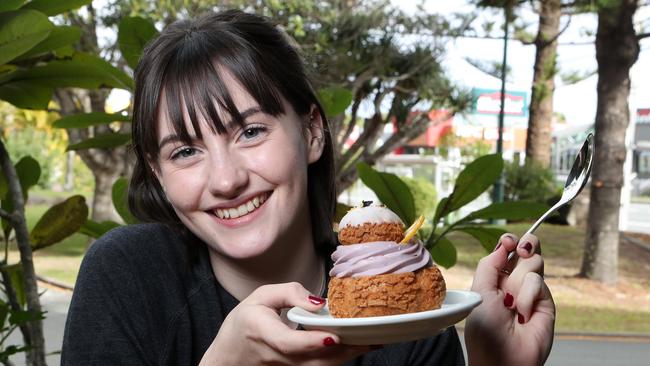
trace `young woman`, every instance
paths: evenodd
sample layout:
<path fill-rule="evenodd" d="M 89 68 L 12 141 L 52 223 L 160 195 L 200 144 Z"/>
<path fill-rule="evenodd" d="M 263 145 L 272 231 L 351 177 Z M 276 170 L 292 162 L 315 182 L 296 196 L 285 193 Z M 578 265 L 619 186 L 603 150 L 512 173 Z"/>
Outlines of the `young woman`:
<path fill-rule="evenodd" d="M 114 230 L 93 244 L 84 259 L 75 288 L 65 332 L 61 364 L 152 365 L 223 365 L 292 364 L 317 365 L 460 365 L 465 363 L 456 330 L 452 327 L 438 336 L 408 343 L 368 347 L 341 345 L 336 334 L 298 329 L 283 317 L 282 310 L 296 305 L 314 311 L 323 306 L 330 255 L 337 242 L 331 229 L 335 200 L 332 144 L 323 110 L 306 76 L 301 58 L 281 31 L 264 18 L 232 10 L 171 25 L 147 47 L 137 68 L 132 140 L 137 160 L 129 193 L 130 208 L 143 223 Z M 554 304 L 544 281 L 539 242 L 533 235 L 518 241 L 513 235 L 503 235 L 494 252 L 480 261 L 472 289 L 481 293 L 484 302 L 468 318 L 465 334 L 470 364 L 529 365 L 543 363 L 549 354 L 553 336 Z M 507 252 L 517 250 L 518 263 L 507 263 Z"/>

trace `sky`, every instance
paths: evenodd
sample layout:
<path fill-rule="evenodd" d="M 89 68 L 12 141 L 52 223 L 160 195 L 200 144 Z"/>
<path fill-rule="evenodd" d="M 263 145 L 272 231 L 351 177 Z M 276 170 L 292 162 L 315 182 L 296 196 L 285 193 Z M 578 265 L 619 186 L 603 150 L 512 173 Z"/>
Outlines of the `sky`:
<path fill-rule="evenodd" d="M 467 87 L 483 87 L 499 89 L 501 81 L 481 72 L 467 62 L 465 58 L 488 60 L 501 62 L 503 47 L 503 40 L 459 38 L 448 43 L 447 54 L 444 64 L 450 77 L 458 83 Z M 558 62 L 560 72 L 579 71 L 584 72 L 598 69 L 595 57 L 595 48 L 594 44 L 576 45 L 568 45 L 572 42 L 581 42 L 595 38 L 584 35 L 586 29 L 595 33 L 597 26 L 597 18 L 593 14 L 573 16 L 565 32 L 559 37 Z M 595 119 L 597 98 L 596 88 L 598 76 L 594 75 L 575 84 L 563 85 L 561 79 L 556 77 L 556 87 L 554 97 L 554 109 L 565 116 L 569 125 L 585 125 L 593 123 Z M 535 54 L 534 46 L 513 41 L 508 43 L 508 65 L 511 69 L 507 89 L 530 92 L 533 76 L 533 69 Z M 632 83 L 630 101 L 631 110 L 650 107 L 650 85 L 648 81 L 650 73 L 650 38 L 641 41 L 641 53 L 631 72 Z M 450 14 L 454 12 L 471 12 L 475 7 L 462 0 L 442 1 L 426 0 L 423 5 L 428 12 L 444 14 Z M 636 19 L 640 21 L 645 18 L 646 27 L 650 26 L 650 5 L 637 10 Z M 415 11 L 418 1 L 393 1 L 407 11 Z M 536 24 L 536 15 L 528 12 L 523 14 Z M 567 22 L 564 16 L 561 27 Z M 537 32 L 536 25 L 532 31 Z"/>

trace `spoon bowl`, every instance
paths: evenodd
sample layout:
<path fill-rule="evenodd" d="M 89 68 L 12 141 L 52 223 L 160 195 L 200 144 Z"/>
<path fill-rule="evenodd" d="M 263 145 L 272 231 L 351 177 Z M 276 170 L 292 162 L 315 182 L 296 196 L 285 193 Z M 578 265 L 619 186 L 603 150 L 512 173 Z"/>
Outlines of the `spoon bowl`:
<path fill-rule="evenodd" d="M 572 166 L 565 183 L 562 195 L 559 201 L 554 205 L 536 221 L 524 235 L 533 233 L 547 217 L 561 207 L 573 200 L 582 190 L 586 184 L 590 175 L 593 160 L 594 148 L 593 134 L 590 133 L 583 144 Z M 515 251 L 508 253 L 508 261 L 514 256 Z"/>

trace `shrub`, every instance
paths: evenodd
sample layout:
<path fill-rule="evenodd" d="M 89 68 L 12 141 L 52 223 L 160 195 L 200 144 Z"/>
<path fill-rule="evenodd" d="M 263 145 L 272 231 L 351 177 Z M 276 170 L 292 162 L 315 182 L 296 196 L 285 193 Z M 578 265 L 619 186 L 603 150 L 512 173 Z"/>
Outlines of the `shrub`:
<path fill-rule="evenodd" d="M 530 201 L 542 203 L 546 203 L 549 198 L 557 194 L 559 188 L 555 180 L 554 173 L 548 168 L 543 167 L 537 163 L 533 162 L 529 162 L 520 166 L 516 160 L 515 162 L 506 162 L 504 168 L 505 184 L 504 191 L 505 201 Z"/>

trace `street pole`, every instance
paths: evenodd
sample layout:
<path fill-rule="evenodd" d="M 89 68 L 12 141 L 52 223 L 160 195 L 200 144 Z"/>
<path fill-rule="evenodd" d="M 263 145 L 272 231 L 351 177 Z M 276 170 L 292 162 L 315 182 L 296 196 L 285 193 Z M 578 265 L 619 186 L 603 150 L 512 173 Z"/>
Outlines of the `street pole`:
<path fill-rule="evenodd" d="M 500 110 L 498 118 L 498 132 L 496 148 L 496 153 L 501 157 L 503 153 L 503 138 L 504 116 L 506 85 L 507 59 L 507 50 L 509 31 L 510 11 L 511 7 L 507 3 L 504 8 L 505 18 L 503 55 L 501 69 L 501 83 L 500 106 Z M 502 173 L 501 175 L 494 185 L 493 194 L 493 203 L 503 202 L 504 198 L 504 177 Z"/>

